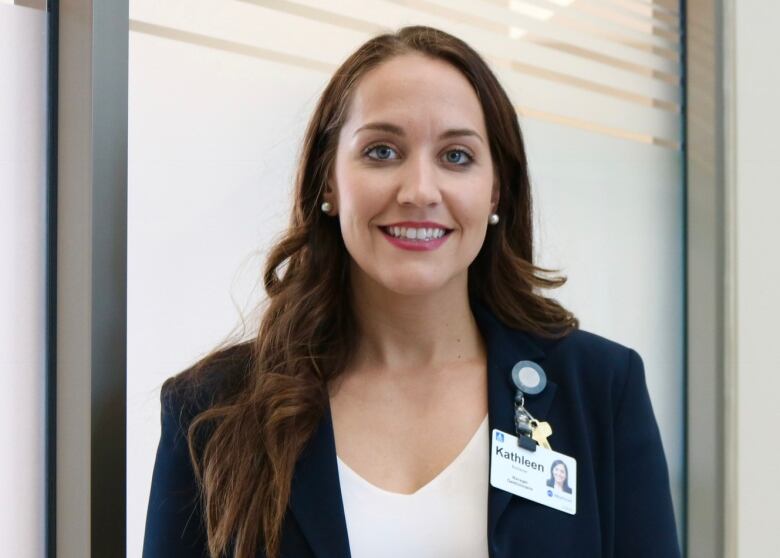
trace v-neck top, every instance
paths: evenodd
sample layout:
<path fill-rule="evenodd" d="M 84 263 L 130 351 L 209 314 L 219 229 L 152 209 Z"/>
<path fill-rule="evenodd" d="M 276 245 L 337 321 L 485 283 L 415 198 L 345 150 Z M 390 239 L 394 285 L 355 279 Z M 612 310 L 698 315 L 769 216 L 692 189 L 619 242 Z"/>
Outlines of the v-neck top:
<path fill-rule="evenodd" d="M 397 558 L 401 556 L 420 558 L 488 558 L 487 529 L 487 513 L 489 477 L 489 447 L 488 417 L 486 416 L 473 436 L 458 456 L 432 480 L 412 494 L 406 494 L 388 491 L 375 486 L 359 475 L 337 457 L 339 479 L 352 558 Z"/>

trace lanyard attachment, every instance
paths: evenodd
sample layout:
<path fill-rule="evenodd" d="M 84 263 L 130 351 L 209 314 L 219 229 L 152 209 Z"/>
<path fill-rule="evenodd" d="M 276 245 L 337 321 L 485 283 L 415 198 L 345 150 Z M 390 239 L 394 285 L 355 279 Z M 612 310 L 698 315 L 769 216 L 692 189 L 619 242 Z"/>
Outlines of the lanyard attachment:
<path fill-rule="evenodd" d="M 518 389 L 515 396 L 514 403 L 514 413 L 515 431 L 518 441 L 519 446 L 529 451 L 536 451 L 537 443 L 533 438 L 533 433 L 538 422 L 524 406 L 524 393 Z"/>

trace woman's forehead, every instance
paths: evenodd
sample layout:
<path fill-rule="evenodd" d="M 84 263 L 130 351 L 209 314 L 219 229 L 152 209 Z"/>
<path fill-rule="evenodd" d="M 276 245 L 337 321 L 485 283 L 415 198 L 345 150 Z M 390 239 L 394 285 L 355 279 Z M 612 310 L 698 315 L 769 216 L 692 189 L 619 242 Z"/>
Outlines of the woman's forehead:
<path fill-rule="evenodd" d="M 482 134 L 485 128 L 484 118 L 479 100 L 468 79 L 458 69 L 444 61 L 414 54 L 395 57 L 368 72 L 358 83 L 353 93 L 347 121 L 344 126 L 356 129 L 371 121 L 393 121 L 400 126 L 426 123 L 434 127 L 473 127 Z"/>

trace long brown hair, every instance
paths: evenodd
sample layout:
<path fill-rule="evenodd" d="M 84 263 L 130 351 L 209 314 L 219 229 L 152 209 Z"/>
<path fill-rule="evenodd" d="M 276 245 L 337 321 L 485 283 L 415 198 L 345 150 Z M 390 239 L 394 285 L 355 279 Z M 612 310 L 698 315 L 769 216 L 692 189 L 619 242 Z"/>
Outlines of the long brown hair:
<path fill-rule="evenodd" d="M 339 132 L 346 118 L 352 92 L 365 72 L 395 56 L 415 52 L 449 62 L 472 83 L 484 114 L 491 152 L 500 184 L 499 223 L 489 228 L 485 242 L 468 273 L 469 296 L 484 302 L 506 325 L 546 336 L 562 336 L 579 326 L 576 318 L 556 301 L 540 294 L 538 290 L 558 287 L 566 281 L 533 264 L 532 203 L 526 156 L 516 113 L 507 95 L 483 59 L 463 41 L 437 29 L 413 25 L 369 40 L 347 59 L 335 73 L 320 98 L 305 134 L 296 180 L 293 211 L 288 229 L 270 251 L 264 272 L 264 283 L 268 296 L 255 339 L 241 346 L 241 351 L 217 350 L 167 384 L 166 388 L 203 384 L 208 369 L 213 371 L 237 354 L 245 354 L 241 373 L 216 385 L 206 408 L 194 417 L 188 431 L 190 454 L 200 485 L 210 555 L 215 558 L 232 551 L 235 558 L 250 558 L 261 544 L 268 558 L 277 558 L 295 463 L 318 424 L 328 403 L 327 383 L 343 371 L 356 345 L 357 331 L 349 296 L 349 255 L 342 240 L 337 220 L 324 214 L 319 208 L 335 154 Z"/>

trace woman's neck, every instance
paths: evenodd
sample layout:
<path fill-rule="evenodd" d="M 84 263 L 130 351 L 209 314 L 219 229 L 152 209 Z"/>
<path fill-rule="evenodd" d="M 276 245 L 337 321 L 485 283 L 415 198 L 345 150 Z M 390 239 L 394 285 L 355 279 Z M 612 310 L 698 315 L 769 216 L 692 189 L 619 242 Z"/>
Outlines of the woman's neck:
<path fill-rule="evenodd" d="M 380 288 L 376 284 L 353 286 L 352 301 L 359 332 L 358 348 L 352 362 L 352 367 L 387 371 L 417 373 L 426 370 L 436 370 L 449 363 L 484 359 L 486 354 L 483 342 L 469 303 L 467 288 L 465 280 L 460 284 L 453 284 L 426 295 L 403 295 Z"/>

